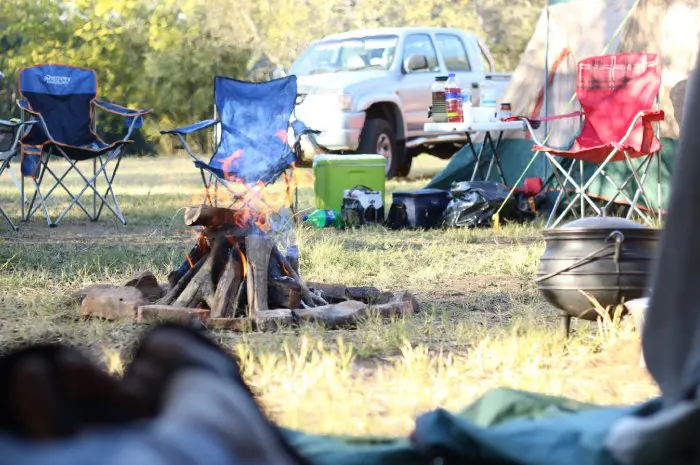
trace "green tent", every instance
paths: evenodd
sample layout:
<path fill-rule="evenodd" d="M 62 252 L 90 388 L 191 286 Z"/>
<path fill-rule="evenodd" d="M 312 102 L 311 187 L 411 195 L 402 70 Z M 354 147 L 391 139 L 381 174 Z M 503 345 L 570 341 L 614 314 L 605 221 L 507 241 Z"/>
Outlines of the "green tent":
<path fill-rule="evenodd" d="M 532 142 L 525 139 L 509 139 L 502 142 L 498 150 L 504 176 L 508 186 L 513 186 L 520 178 L 539 177 L 545 181 L 545 188 L 556 188 L 557 184 L 550 165 L 543 154 L 538 154 L 533 163 L 527 167 L 533 156 Z M 474 160 L 471 152 L 466 145 L 453 156 L 447 166 L 430 181 L 426 188 L 449 189 L 453 182 L 467 181 L 471 178 L 474 168 Z M 670 191 L 671 170 L 674 165 L 677 139 L 663 138 L 662 144 L 660 182 L 661 192 L 661 207 L 666 210 Z M 589 194 L 609 200 L 616 192 L 615 186 L 600 176 L 589 188 Z M 649 201 L 655 208 L 657 205 L 657 181 L 659 177 L 656 160 L 653 160 L 644 186 L 650 197 Z M 482 157 L 478 179 L 502 182 L 499 173 L 494 167 L 488 179 L 484 179 L 493 154 L 487 147 Z M 624 163 L 613 163 L 608 170 L 609 176 L 621 185 L 632 172 Z M 597 166 L 585 163 L 584 179 L 588 180 L 595 170 Z M 631 199 L 634 194 L 635 185 L 631 184 L 624 190 Z M 567 160 L 560 159 L 563 165 L 568 168 Z M 478 151 L 481 144 L 475 146 Z M 573 175 L 577 181 L 579 176 Z"/>

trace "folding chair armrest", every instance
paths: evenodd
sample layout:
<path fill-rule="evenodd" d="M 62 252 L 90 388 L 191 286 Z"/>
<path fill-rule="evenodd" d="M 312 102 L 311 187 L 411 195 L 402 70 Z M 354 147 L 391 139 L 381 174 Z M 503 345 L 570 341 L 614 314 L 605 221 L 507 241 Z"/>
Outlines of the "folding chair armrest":
<path fill-rule="evenodd" d="M 643 123 L 646 127 L 646 124 L 650 124 L 653 122 L 659 122 L 665 120 L 665 112 L 660 109 L 652 109 L 646 110 L 640 112 Z"/>
<path fill-rule="evenodd" d="M 124 138 L 124 140 L 128 139 L 134 129 L 140 129 L 143 125 L 143 116 L 151 112 L 151 109 L 132 109 L 116 104 L 95 99 L 95 105 L 111 113 L 116 114 L 125 118 L 125 125 L 128 129 L 128 133 Z"/>
<path fill-rule="evenodd" d="M 312 134 L 315 135 L 321 134 L 321 131 L 312 129 L 307 126 L 302 120 L 296 120 L 291 123 L 291 126 L 295 137 L 294 150 L 299 159 L 302 155 L 301 140 L 304 135 Z M 310 142 L 317 150 L 321 149 L 325 151 L 329 151 L 325 147 L 321 147 L 314 138 L 309 138 Z"/>
<path fill-rule="evenodd" d="M 652 109 L 648 110 L 644 110 L 639 113 L 638 117 L 641 117 L 643 128 L 643 133 L 641 147 L 642 152 L 649 152 L 655 137 L 653 124 L 651 123 L 663 121 L 665 117 L 664 111 L 660 109 Z"/>
<path fill-rule="evenodd" d="M 40 113 L 32 109 L 29 103 L 26 99 L 22 98 L 21 98 L 16 101 L 19 108 L 23 111 L 31 114 L 37 116 L 41 116 Z"/>
<path fill-rule="evenodd" d="M 193 133 L 198 131 L 215 125 L 219 123 L 219 120 L 214 119 L 210 119 L 197 122 L 190 125 L 178 128 L 168 130 L 160 131 L 161 134 L 178 135 L 185 135 Z"/>
<path fill-rule="evenodd" d="M 320 134 L 322 131 L 315 130 L 308 127 L 302 120 L 296 120 L 291 123 L 295 138 L 299 139 L 302 135 L 309 134 Z"/>
<path fill-rule="evenodd" d="M 98 106 L 110 112 L 121 116 L 128 117 L 134 117 L 146 115 L 152 111 L 152 109 L 132 109 L 116 104 L 95 99 L 94 103 Z"/>

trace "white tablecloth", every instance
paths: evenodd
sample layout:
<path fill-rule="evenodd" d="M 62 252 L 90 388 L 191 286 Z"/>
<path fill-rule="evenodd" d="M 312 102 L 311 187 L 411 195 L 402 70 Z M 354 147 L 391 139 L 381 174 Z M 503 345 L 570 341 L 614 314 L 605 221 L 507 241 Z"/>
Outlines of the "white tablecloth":
<path fill-rule="evenodd" d="M 495 121 L 493 122 L 483 122 L 461 123 L 428 123 L 424 124 L 424 131 L 429 132 L 443 133 L 456 132 L 478 132 L 487 131 L 491 132 L 510 131 L 527 131 L 526 123 L 522 121 Z"/>

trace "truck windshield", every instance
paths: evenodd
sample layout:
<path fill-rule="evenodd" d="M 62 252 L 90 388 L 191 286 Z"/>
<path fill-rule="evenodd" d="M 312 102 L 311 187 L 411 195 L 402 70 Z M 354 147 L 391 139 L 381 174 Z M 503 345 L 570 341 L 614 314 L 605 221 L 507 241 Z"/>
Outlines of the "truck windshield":
<path fill-rule="evenodd" d="M 290 70 L 291 74 L 304 75 L 350 71 L 357 71 L 369 69 L 388 70 L 393 61 L 398 40 L 398 36 L 374 36 L 370 37 L 320 41 L 311 45 L 292 66 Z"/>

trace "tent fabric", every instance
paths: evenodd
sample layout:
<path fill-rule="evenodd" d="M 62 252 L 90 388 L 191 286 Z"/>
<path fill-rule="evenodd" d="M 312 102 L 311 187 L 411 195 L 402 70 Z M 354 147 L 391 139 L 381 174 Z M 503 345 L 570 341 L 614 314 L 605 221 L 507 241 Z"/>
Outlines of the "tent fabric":
<path fill-rule="evenodd" d="M 502 100 L 511 103 L 513 115 L 535 118 L 567 114 L 583 109 L 575 97 L 577 64 L 581 60 L 603 54 L 630 52 L 645 52 L 661 56 L 661 82 L 658 107 L 666 116 L 660 123 L 662 148 L 662 209 L 667 207 L 668 191 L 688 75 L 696 59 L 698 48 L 697 38 L 700 33 L 700 4 L 679 0 L 551 0 L 543 11 L 519 64 L 513 73 Z M 529 134 L 510 132 L 505 135 L 499 153 L 508 184 L 515 184 L 534 154 Z M 569 150 L 582 125 L 578 118 L 564 118 L 543 123 L 534 133 L 550 148 Z M 466 148 L 462 148 L 426 188 L 447 188 L 452 180 L 468 180 L 472 165 Z M 531 177 L 551 178 L 553 173 L 544 156 L 540 154 L 522 178 Z M 606 198 L 614 194 L 614 186 L 602 179 L 593 185 L 589 193 Z M 656 203 L 656 166 L 652 166 L 645 184 L 652 203 Z M 621 162 L 609 165 L 616 180 L 626 180 L 631 173 Z M 594 165 L 586 166 L 586 182 L 594 170 Z M 634 195 L 629 185 L 628 195 Z M 545 73 L 545 62 L 550 68 Z M 548 79 L 546 96 L 544 91 Z"/>
<path fill-rule="evenodd" d="M 409 438 L 385 438 L 377 437 L 357 438 L 310 435 L 284 429 L 285 435 L 298 450 L 316 465 L 429 465 L 439 458 L 446 464 L 493 464 L 538 465 L 574 463 L 584 465 L 614 465 L 613 461 L 604 449 L 604 439 L 614 422 L 629 415 L 657 409 L 657 400 L 631 407 L 605 407 L 574 401 L 566 398 L 501 388 L 490 391 L 464 410 L 455 414 L 439 409 L 420 416 L 416 421 L 415 429 Z"/>
<path fill-rule="evenodd" d="M 626 52 L 643 52 L 659 54 L 662 58 L 662 81 L 660 93 L 660 107 L 667 116 L 661 127 L 661 137 L 678 138 L 683 99 L 683 90 L 697 53 L 697 37 L 700 32 L 700 7 L 696 3 L 679 0 L 587 0 L 578 1 L 548 2 L 549 22 L 545 10 L 541 15 L 531 39 L 528 44 L 505 92 L 503 100 L 512 104 L 512 114 L 533 117 L 562 114 L 581 109 L 577 102 L 569 103 L 576 90 L 576 68 L 579 61 L 597 55 Z M 557 120 L 545 125 L 552 133 L 547 145 L 564 146 L 578 129 L 578 121 Z M 544 107 L 545 62 L 550 65 L 548 75 L 551 81 Z M 549 33 L 549 57 L 545 56 L 548 29 Z M 542 139 L 545 135 L 544 124 L 537 136 Z M 615 36 L 622 23 L 622 30 Z"/>
<path fill-rule="evenodd" d="M 525 171 L 528 164 L 534 155 L 532 142 L 525 139 L 506 139 L 501 142 L 498 151 L 506 180 L 509 186 L 513 186 L 525 170 L 523 178 L 538 177 L 543 179 L 545 188 L 557 188 L 551 167 L 543 154 L 538 154 L 531 166 Z M 469 181 L 473 172 L 474 162 L 469 147 L 463 147 L 452 157 L 446 167 L 431 180 L 425 188 L 449 189 L 453 182 Z M 677 140 L 662 138 L 661 157 L 661 189 L 662 199 L 661 206 L 663 210 L 668 209 L 671 183 L 671 172 L 675 162 Z M 611 183 L 601 177 L 592 183 L 588 190 L 591 196 L 608 199 L 615 195 L 617 190 Z M 644 184 L 646 192 L 650 195 L 649 200 L 653 208 L 658 208 L 657 195 L 657 159 L 654 159 Z M 607 174 L 620 185 L 633 173 L 623 161 L 608 164 Z M 487 146 L 482 157 L 482 166 L 487 166 L 493 154 Z M 588 180 L 597 167 L 592 164 L 585 164 L 584 179 Z M 631 182 L 624 191 L 632 199 L 636 188 Z M 487 180 L 501 182 L 498 172 L 494 171 Z M 559 162 L 566 168 L 571 161 L 558 157 Z M 632 161 L 633 166 L 637 166 L 645 160 L 644 158 Z M 624 203 L 622 197 L 618 197 L 619 203 Z M 480 150 L 480 144 L 476 144 L 475 149 Z M 578 179 L 578 170 L 574 177 Z"/>

